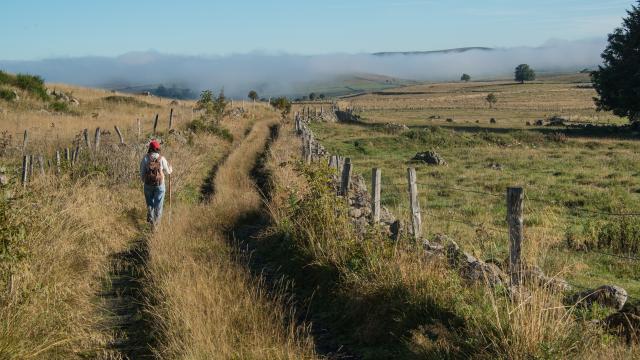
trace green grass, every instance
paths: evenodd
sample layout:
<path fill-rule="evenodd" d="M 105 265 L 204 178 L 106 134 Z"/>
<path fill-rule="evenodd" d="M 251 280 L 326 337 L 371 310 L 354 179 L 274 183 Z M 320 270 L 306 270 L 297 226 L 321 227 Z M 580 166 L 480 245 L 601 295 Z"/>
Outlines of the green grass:
<path fill-rule="evenodd" d="M 633 296 L 640 298 L 640 262 L 595 254 L 567 244 L 568 233 L 578 234 L 585 241 L 596 242 L 606 236 L 610 236 L 610 245 L 598 248 L 604 252 L 621 254 L 635 252 L 629 244 L 619 248 L 616 241 L 623 234 L 633 237 L 634 230 L 620 230 L 615 218 L 577 210 L 581 209 L 594 212 L 640 212 L 640 172 L 637 167 L 640 145 L 635 134 L 607 128 L 595 133 L 586 133 L 579 129 L 520 126 L 524 121 L 516 115 L 507 123 L 498 121 L 498 125 L 469 122 L 444 123 L 444 115 L 441 121 L 426 120 L 412 111 L 402 112 L 391 110 L 364 111 L 363 116 L 367 123 L 375 124 L 390 120 L 409 125 L 412 130 L 398 135 L 386 134 L 369 125 L 313 124 L 314 132 L 331 153 L 352 158 L 356 170 L 369 183 L 371 167 L 382 168 L 382 203 L 403 219 L 408 219 L 408 202 L 405 168 L 414 166 L 417 170 L 422 214 L 426 234 L 446 233 L 454 237 L 466 249 L 483 258 L 505 259 L 509 253 L 505 219 L 505 194 L 507 186 L 524 186 L 526 196 L 525 205 L 526 251 L 530 261 L 539 263 L 548 274 L 560 273 L 573 283 L 584 286 L 594 286 L 609 283 L 622 285 Z M 416 152 L 434 150 L 444 157 L 449 165 L 438 167 L 409 161 Z M 600 221 L 602 231 L 594 233 L 583 231 L 586 222 Z M 478 111 L 461 106 L 446 111 L 451 114 L 469 114 Z M 502 171 L 489 167 L 493 163 L 501 164 Z M 455 188 L 487 193 L 492 195 L 460 191 Z M 581 109 L 586 117 L 594 110 Z M 419 110 L 424 113 L 443 113 L 439 111 Z M 537 91 L 544 91 L 544 84 L 537 86 Z"/>

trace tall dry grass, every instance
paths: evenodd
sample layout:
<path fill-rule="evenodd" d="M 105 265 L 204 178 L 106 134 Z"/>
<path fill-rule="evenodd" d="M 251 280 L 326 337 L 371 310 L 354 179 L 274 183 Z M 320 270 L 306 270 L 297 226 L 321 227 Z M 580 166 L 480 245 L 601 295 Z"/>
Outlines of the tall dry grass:
<path fill-rule="evenodd" d="M 268 113 L 256 121 L 250 133 L 234 149 L 219 169 L 215 178 L 215 195 L 210 201 L 191 207 L 177 207 L 173 216 L 150 241 L 149 277 L 153 279 L 150 285 L 156 304 L 150 309 L 163 334 L 155 351 L 161 358 L 202 359 L 306 359 L 315 358 L 312 342 L 305 329 L 296 326 L 283 298 L 274 298 L 266 293 L 260 281 L 252 278 L 244 264 L 246 260 L 238 257 L 230 244 L 226 233 L 244 216 L 260 209 L 261 199 L 254 186 L 249 173 L 269 134 L 268 127 L 274 116 Z"/>
<path fill-rule="evenodd" d="M 394 244 L 371 234 L 359 241 L 343 214 L 335 215 L 341 204 L 332 195 L 322 191 L 325 185 L 319 176 L 326 176 L 327 172 L 314 166 L 301 168 L 289 160 L 298 157 L 300 146 L 291 129 L 282 129 L 279 140 L 272 147 L 270 169 L 273 175 L 275 193 L 269 205 L 275 225 L 274 232 L 285 249 L 298 249 L 295 254 L 285 252 L 272 259 L 286 269 L 291 261 L 286 256 L 295 257 L 298 267 L 331 269 L 336 272 L 338 281 L 322 282 L 321 277 L 311 277 L 305 273 L 302 287 L 331 287 L 323 292 L 315 292 L 313 302 L 329 305 L 310 308 L 312 318 L 315 309 L 336 322 L 334 329 L 348 336 L 353 347 L 367 353 L 374 351 L 392 351 L 393 356 L 400 358 L 476 358 L 480 359 L 583 358 L 609 357 L 614 355 L 632 359 L 637 347 L 627 347 L 622 340 L 609 335 L 598 325 L 581 316 L 578 310 L 564 305 L 561 294 L 554 293 L 534 284 L 528 284 L 512 297 L 502 288 L 493 289 L 483 284 L 468 284 L 441 259 L 426 256 L 422 250 L 406 239 Z M 524 250 L 530 263 L 536 263 L 544 254 L 545 241 Z M 293 272 L 288 274 L 300 281 Z"/>

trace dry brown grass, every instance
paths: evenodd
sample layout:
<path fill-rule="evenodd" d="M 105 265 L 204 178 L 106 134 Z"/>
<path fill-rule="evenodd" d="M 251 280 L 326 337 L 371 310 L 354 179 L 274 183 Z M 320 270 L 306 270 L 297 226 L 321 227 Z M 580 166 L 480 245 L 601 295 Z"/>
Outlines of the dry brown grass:
<path fill-rule="evenodd" d="M 268 126 L 274 117 L 267 114 L 256 122 L 246 139 L 239 144 L 220 168 L 215 179 L 216 194 L 210 201 L 196 206 L 176 208 L 173 219 L 150 241 L 151 260 L 148 271 L 153 281 L 154 297 L 160 301 L 152 310 L 165 335 L 155 351 L 164 358 L 209 359 L 247 358 L 264 359 L 306 359 L 315 358 L 312 341 L 304 329 L 296 327 L 282 297 L 273 299 L 264 290 L 259 280 L 253 279 L 244 266 L 244 260 L 236 256 L 225 234 L 246 214 L 261 209 L 261 200 L 248 173 L 263 148 L 268 134 Z"/>
<path fill-rule="evenodd" d="M 581 316 L 578 310 L 564 305 L 561 294 L 555 294 L 537 286 L 529 285 L 510 300 L 504 290 L 466 284 L 444 262 L 426 256 L 408 242 L 393 244 L 375 237 L 368 237 L 360 244 L 344 219 L 340 220 L 331 204 L 323 209 L 320 202 L 296 215 L 291 214 L 289 205 L 291 197 L 302 199 L 321 195 L 309 191 L 307 181 L 296 172 L 290 159 L 299 157 L 300 145 L 290 129 L 282 129 L 280 138 L 272 148 L 271 169 L 276 186 L 276 192 L 270 205 L 274 220 L 280 228 L 287 229 L 288 239 L 310 256 L 308 267 L 326 264 L 339 270 L 341 282 L 331 284 L 335 287 L 327 291 L 330 297 L 348 297 L 347 304 L 336 304 L 335 313 L 342 314 L 340 305 L 350 309 L 349 323 L 357 324 L 348 333 L 357 346 L 371 346 L 370 339 L 381 339 L 406 332 L 411 335 L 403 338 L 404 345 L 395 356 L 415 358 L 444 358 L 457 357 L 487 359 L 576 358 L 603 358 L 615 354 L 624 358 L 633 358 L 637 348 L 626 346 L 621 340 L 606 334 L 602 328 Z M 547 239 L 547 234 L 539 231 L 529 234 L 526 252 L 532 263 L 546 254 L 546 250 L 556 239 Z M 456 328 L 434 319 L 445 319 L 454 316 L 465 322 L 464 328 Z M 424 320 L 405 328 L 393 327 L 402 324 L 407 314 Z M 332 302 L 317 294 L 314 302 Z M 305 285 L 312 288 L 320 285 L 312 283 Z M 368 299 L 363 304 L 354 299 Z M 555 221 L 552 217 L 543 220 Z"/>

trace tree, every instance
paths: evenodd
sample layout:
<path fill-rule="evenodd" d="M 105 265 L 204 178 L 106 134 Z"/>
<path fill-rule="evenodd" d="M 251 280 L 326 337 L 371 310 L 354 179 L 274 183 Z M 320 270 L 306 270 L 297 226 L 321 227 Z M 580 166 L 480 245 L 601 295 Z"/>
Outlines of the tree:
<path fill-rule="evenodd" d="M 255 102 L 259 97 L 258 93 L 254 90 L 251 90 L 248 94 L 248 98 Z"/>
<path fill-rule="evenodd" d="M 603 62 L 596 71 L 591 73 L 592 82 L 598 95 L 594 100 L 599 111 L 611 111 L 618 116 L 627 117 L 634 126 L 640 127 L 640 72 L 638 71 L 640 62 L 640 0 L 637 6 L 632 5 L 632 10 L 627 11 L 628 17 L 624 18 L 621 27 L 615 29 L 608 37 L 608 44 L 602 55 Z"/>
<path fill-rule="evenodd" d="M 285 97 L 279 97 L 271 100 L 271 104 L 273 107 L 281 112 L 282 119 L 285 119 L 290 112 L 291 110 L 292 105 L 290 101 Z"/>
<path fill-rule="evenodd" d="M 203 120 L 212 122 L 217 125 L 224 115 L 226 108 L 228 103 L 224 94 L 224 90 L 221 90 L 218 96 L 214 98 L 213 91 L 209 90 L 202 91 L 200 99 L 196 102 L 196 110 L 204 110 Z"/>
<path fill-rule="evenodd" d="M 493 93 L 489 93 L 485 99 L 489 105 L 490 108 L 492 108 L 495 103 L 497 103 L 498 100 L 495 94 Z"/>
<path fill-rule="evenodd" d="M 465 73 L 461 75 L 461 81 L 463 81 L 467 82 L 471 80 L 471 76 Z"/>
<path fill-rule="evenodd" d="M 324 98 L 325 100 L 325 94 L 320 94 L 319 97 L 319 99 L 323 100 Z"/>
<path fill-rule="evenodd" d="M 530 68 L 528 64 L 521 64 L 516 67 L 515 72 L 515 81 L 517 81 L 523 84 L 524 84 L 525 81 L 531 81 L 535 80 L 536 76 L 535 72 L 534 70 Z"/>
<path fill-rule="evenodd" d="M 316 94 L 313 92 L 309 94 L 309 98 L 312 102 L 313 101 L 316 99 Z"/>

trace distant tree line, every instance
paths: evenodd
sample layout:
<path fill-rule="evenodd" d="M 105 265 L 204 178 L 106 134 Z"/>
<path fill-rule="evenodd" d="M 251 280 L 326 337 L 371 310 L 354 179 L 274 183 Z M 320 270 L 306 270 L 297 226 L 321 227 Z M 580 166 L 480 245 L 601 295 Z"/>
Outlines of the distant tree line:
<path fill-rule="evenodd" d="M 163 85 L 161 85 L 156 88 L 151 90 L 150 89 L 150 93 L 156 96 L 168 98 L 179 99 L 185 100 L 186 99 L 193 99 L 197 98 L 197 94 L 190 89 L 186 88 L 180 88 L 173 84 L 171 87 L 166 87 Z"/>

